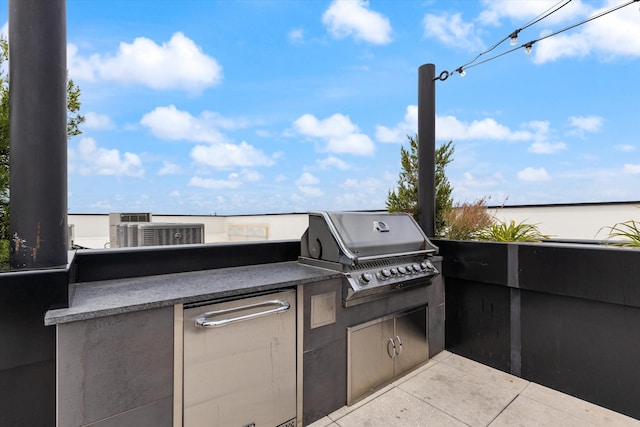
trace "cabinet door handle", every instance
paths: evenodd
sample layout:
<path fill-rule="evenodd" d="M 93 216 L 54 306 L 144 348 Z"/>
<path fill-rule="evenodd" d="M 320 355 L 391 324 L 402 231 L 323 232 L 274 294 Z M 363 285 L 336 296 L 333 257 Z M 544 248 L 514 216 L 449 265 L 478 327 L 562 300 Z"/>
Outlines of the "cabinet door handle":
<path fill-rule="evenodd" d="M 398 336 L 395 337 L 398 343 L 397 347 L 394 342 L 394 348 L 395 354 L 399 356 L 402 352 L 403 350 L 403 346 L 401 338 Z"/>
<path fill-rule="evenodd" d="M 387 343 L 387 352 L 390 358 L 394 358 L 396 354 L 396 348 L 394 340 L 391 338 L 390 337 Z"/>
<path fill-rule="evenodd" d="M 273 300 L 264 302 L 236 307 L 228 309 L 206 312 L 195 319 L 195 324 L 197 327 L 210 328 L 222 327 L 232 323 L 248 320 L 272 314 L 282 313 L 290 308 L 289 302 L 282 300 Z M 229 314 L 249 309 L 264 307 L 272 307 L 275 306 L 274 308 L 245 315 L 218 320 L 207 320 L 210 318 L 222 315 Z"/>

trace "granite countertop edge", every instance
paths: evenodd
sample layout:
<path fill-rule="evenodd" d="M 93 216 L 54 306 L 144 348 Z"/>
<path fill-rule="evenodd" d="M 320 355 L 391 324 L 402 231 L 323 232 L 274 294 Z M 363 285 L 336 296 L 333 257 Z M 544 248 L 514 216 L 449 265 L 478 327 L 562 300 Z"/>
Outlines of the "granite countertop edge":
<path fill-rule="evenodd" d="M 72 298 L 68 308 L 50 310 L 45 314 L 44 325 L 49 326 L 163 307 L 200 302 L 230 297 L 247 295 L 259 292 L 288 288 L 293 286 L 310 284 L 341 277 L 341 273 L 323 268 L 314 267 L 291 261 L 286 262 L 168 274 L 73 284 Z"/>

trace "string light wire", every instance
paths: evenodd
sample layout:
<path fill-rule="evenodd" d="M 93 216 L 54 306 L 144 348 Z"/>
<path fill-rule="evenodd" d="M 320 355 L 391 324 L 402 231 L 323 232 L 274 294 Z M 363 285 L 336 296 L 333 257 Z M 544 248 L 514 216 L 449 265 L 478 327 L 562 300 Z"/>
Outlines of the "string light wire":
<path fill-rule="evenodd" d="M 538 42 L 580 26 L 637 2 L 640 0 L 630 0 L 626 3 L 614 7 L 599 13 L 589 18 L 571 25 L 562 29 L 533 40 L 478 62 L 476 62 L 481 56 L 491 51 L 518 32 L 546 18 L 568 4 L 572 0 L 568 0 L 563 4 L 558 7 L 559 3 L 552 7 L 554 10 L 539 18 L 537 17 L 521 29 L 515 31 L 508 36 L 504 38 L 494 46 L 478 55 L 471 61 L 455 69 L 455 71 L 445 73 L 447 77 L 455 72 L 459 74 L 464 75 L 466 69 L 472 68 L 496 59 L 520 49 L 524 48 L 529 52 L 534 44 Z M 437 79 L 443 80 L 444 71 Z"/>
<path fill-rule="evenodd" d="M 561 0 L 557 3 L 534 18 L 530 22 L 519 28 L 493 45 L 493 46 L 486 50 L 480 53 L 474 58 L 470 61 L 462 65 L 455 71 L 460 72 L 457 70 L 462 70 L 472 64 L 476 61 L 482 56 L 492 51 L 508 39 L 517 38 L 518 33 L 527 28 L 545 19 L 565 6 L 573 0 Z"/>

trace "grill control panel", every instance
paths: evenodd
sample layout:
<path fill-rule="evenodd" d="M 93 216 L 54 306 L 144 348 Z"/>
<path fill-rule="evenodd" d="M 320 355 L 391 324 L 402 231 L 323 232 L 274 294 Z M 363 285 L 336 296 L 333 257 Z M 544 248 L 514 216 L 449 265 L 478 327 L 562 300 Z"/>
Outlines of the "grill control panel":
<path fill-rule="evenodd" d="M 381 297 L 388 292 L 412 286 L 428 285 L 433 277 L 440 273 L 428 258 L 375 267 L 356 269 L 344 273 L 346 283 L 344 289 L 343 302 L 347 307 Z"/>
<path fill-rule="evenodd" d="M 402 265 L 391 267 L 386 267 L 376 271 L 365 271 L 358 274 L 358 281 L 360 286 L 376 285 L 378 283 L 397 281 L 398 279 L 403 280 L 420 277 L 429 277 L 438 274 L 437 270 L 433 265 L 430 260 L 426 259 L 421 262 Z"/>

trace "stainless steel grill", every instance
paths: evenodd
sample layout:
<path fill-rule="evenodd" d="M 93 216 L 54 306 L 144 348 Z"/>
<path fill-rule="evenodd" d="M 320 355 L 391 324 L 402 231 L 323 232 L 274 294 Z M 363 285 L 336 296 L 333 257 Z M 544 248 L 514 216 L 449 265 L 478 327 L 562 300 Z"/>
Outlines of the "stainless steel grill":
<path fill-rule="evenodd" d="M 326 268 L 342 272 L 344 277 L 343 294 L 343 303 L 346 307 L 380 298 L 391 292 L 415 286 L 426 285 L 439 273 L 429 259 L 437 252 L 437 247 L 431 243 L 411 216 L 403 213 L 337 212 L 310 213 L 309 220 L 309 227 L 302 237 L 300 263 Z"/>

